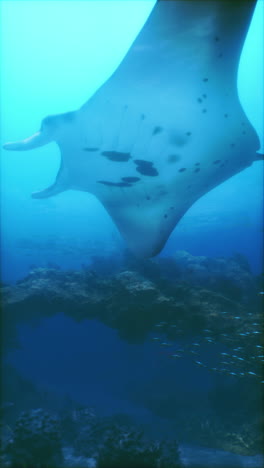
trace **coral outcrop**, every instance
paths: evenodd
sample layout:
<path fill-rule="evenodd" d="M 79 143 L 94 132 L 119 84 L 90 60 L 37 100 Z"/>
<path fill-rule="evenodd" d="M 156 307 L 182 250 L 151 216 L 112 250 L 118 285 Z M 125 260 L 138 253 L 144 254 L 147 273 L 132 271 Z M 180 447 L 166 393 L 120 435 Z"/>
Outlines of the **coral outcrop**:
<path fill-rule="evenodd" d="M 77 321 L 95 319 L 116 330 L 121 338 L 131 343 L 141 343 L 151 339 L 166 350 L 171 359 L 177 360 L 185 356 L 199 367 L 228 379 L 226 402 L 233 401 L 232 406 L 219 412 L 222 396 L 215 390 L 210 395 L 210 400 L 201 406 L 194 391 L 188 400 L 194 404 L 181 411 L 180 400 L 175 401 L 174 388 L 165 390 L 151 382 L 149 388 L 134 389 L 132 399 L 160 416 L 175 419 L 175 425 L 181 428 L 181 440 L 191 441 L 248 455 L 259 453 L 262 443 L 260 433 L 260 413 L 254 401 L 260 402 L 259 388 L 262 384 L 263 345 L 261 341 L 262 331 L 262 303 L 263 299 L 261 278 L 251 273 L 246 259 L 237 254 L 230 259 L 218 258 L 195 257 L 186 252 L 177 252 L 173 257 L 139 261 L 130 256 L 117 260 L 113 257 L 105 259 L 107 266 L 105 272 L 95 257 L 92 265 L 79 271 L 65 271 L 54 268 L 33 268 L 29 274 L 14 285 L 2 285 L 2 323 L 4 331 L 3 351 L 17 346 L 17 325 L 29 321 L 38 321 L 61 312 Z M 100 425 L 98 420 L 85 425 L 80 433 L 76 435 L 76 428 L 72 427 L 75 446 L 80 456 L 98 457 L 98 444 L 94 439 Z M 110 431 L 104 430 L 104 442 L 101 453 L 101 467 L 105 467 L 105 462 L 111 450 L 115 450 L 115 457 L 111 462 L 119 466 L 123 451 L 133 449 L 133 444 L 119 434 L 119 453 Z M 148 459 L 158 456 L 161 446 L 144 448 L 144 443 L 142 449 Z M 216 365 L 211 365 L 203 356 L 215 355 L 217 350 Z M 19 446 L 18 431 L 14 443 Z M 229 424 L 231 411 L 233 424 Z M 248 396 L 254 395 L 253 400 Z"/>

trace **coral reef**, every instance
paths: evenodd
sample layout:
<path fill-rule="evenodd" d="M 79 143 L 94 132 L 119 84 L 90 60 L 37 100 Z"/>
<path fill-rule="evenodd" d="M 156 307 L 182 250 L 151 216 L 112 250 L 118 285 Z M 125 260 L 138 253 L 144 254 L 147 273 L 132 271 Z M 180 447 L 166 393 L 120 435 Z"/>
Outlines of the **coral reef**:
<path fill-rule="evenodd" d="M 43 468 L 57 466 L 62 463 L 61 441 L 58 421 L 56 417 L 41 409 L 36 409 L 21 413 L 15 424 L 13 432 L 13 438 L 9 443 L 6 450 L 10 457 L 12 467 L 26 467 Z"/>
<path fill-rule="evenodd" d="M 180 468 L 181 466 L 177 443 L 159 442 L 148 444 L 143 441 L 143 437 L 141 433 L 130 431 L 132 430 L 120 430 L 120 428 L 115 428 L 115 432 L 107 435 L 104 446 L 101 451 L 98 458 L 98 468 L 175 468 Z"/>
<path fill-rule="evenodd" d="M 156 382 L 149 382 L 149 387 L 134 388 L 131 399 L 160 416 L 173 419 L 178 429 L 177 436 L 182 441 L 195 441 L 209 447 L 214 447 L 248 455 L 259 453 L 262 445 L 260 425 L 260 411 L 257 405 L 261 401 L 260 388 L 262 379 L 263 345 L 261 341 L 262 321 L 262 280 L 251 273 L 246 260 L 238 254 L 229 259 L 217 258 L 195 257 L 186 252 L 178 252 L 172 257 L 140 261 L 128 255 L 122 259 L 106 258 L 107 268 L 103 272 L 103 262 L 94 257 L 91 267 L 85 267 L 80 271 L 65 271 L 54 268 L 34 268 L 29 274 L 14 285 L 2 285 L 2 324 L 5 331 L 3 338 L 3 351 L 18 346 L 16 333 L 18 324 L 29 321 L 37 322 L 60 311 L 78 321 L 95 318 L 108 326 L 117 330 L 121 338 L 131 343 L 140 343 L 152 339 L 175 361 L 185 356 L 202 370 L 207 369 L 218 377 L 230 379 L 226 389 L 217 384 L 218 390 L 211 391 L 208 401 L 203 401 L 193 389 L 188 398 L 188 408 L 182 404 L 187 401 L 186 394 L 180 400 L 179 393 L 176 401 L 173 387 L 164 389 Z M 118 451 L 107 423 L 94 418 L 90 415 L 80 431 L 70 417 L 62 426 L 68 428 L 63 436 L 65 443 L 74 440 L 74 448 L 78 456 L 99 457 L 99 438 L 101 441 L 101 467 L 115 446 L 115 458 L 113 462 L 117 467 L 124 451 L 134 448 L 120 434 L 120 424 L 115 431 L 122 442 Z M 146 447 L 142 442 L 142 450 L 148 459 L 158 455 L 162 445 Z M 232 410 L 232 425 L 229 417 Z"/>
<path fill-rule="evenodd" d="M 50 414 L 40 408 L 30 411 L 22 412 L 15 423 L 14 428 L 10 430 L 10 439 L 2 453 L 2 466 L 13 468 L 60 468 L 64 466 L 73 466 L 81 468 L 77 463 L 82 460 L 83 466 L 94 466 L 101 468 L 181 468 L 180 455 L 177 442 L 150 441 L 145 438 L 143 432 L 134 426 L 125 426 L 116 422 L 115 418 L 100 418 L 89 414 L 89 409 L 84 409 L 83 414 L 76 417 L 76 412 L 68 416 L 76 430 L 73 447 L 65 444 L 65 440 L 61 435 L 60 430 L 65 422 L 65 414 L 60 418 L 54 414 Z M 67 431 L 64 426 L 64 436 Z"/>
<path fill-rule="evenodd" d="M 77 321 L 94 318 L 117 330 L 121 338 L 133 343 L 142 342 L 153 333 L 164 342 L 186 341 L 199 340 L 206 345 L 216 343 L 230 350 L 227 354 L 233 355 L 235 360 L 236 374 L 242 377 L 257 375 L 261 376 L 261 367 L 263 356 L 261 338 L 262 315 L 261 303 L 263 296 L 259 295 L 259 280 L 250 273 L 246 260 L 238 256 L 227 259 L 213 259 L 202 257 L 194 257 L 184 252 L 179 252 L 175 257 L 168 259 L 159 259 L 140 262 L 130 257 L 120 265 L 121 270 L 117 273 L 106 276 L 97 274 L 95 270 L 70 271 L 42 268 L 36 268 L 16 284 L 2 288 L 3 308 L 4 346 L 14 347 L 16 343 L 16 327 L 19 322 L 30 320 L 36 321 L 46 316 L 50 316 L 60 310 Z M 230 373 L 234 367 L 232 360 L 227 358 L 217 367 L 224 373 Z M 189 347 L 189 351 L 195 355 L 195 350 Z"/>

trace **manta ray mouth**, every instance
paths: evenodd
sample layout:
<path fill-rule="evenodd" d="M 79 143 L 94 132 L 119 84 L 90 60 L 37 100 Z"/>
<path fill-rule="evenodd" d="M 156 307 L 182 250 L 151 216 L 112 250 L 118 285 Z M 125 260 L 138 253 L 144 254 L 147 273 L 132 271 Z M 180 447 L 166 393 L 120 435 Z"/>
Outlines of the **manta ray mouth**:
<path fill-rule="evenodd" d="M 41 130 L 25 140 L 5 144 L 4 149 L 17 151 L 33 149 L 53 141 L 57 143 L 61 152 L 61 165 L 55 182 L 45 190 L 32 194 L 33 198 L 47 198 L 69 189 L 86 191 L 95 195 L 105 207 L 133 252 L 144 257 L 156 255 L 163 247 L 172 231 L 193 203 L 210 190 L 264 156 L 256 153 L 259 147 L 259 141 L 240 104 L 237 91 L 237 73 L 240 55 L 255 6 L 255 1 L 206 0 L 170 1 L 160 0 L 154 7 L 144 26 L 117 70 L 79 110 L 45 118 L 42 122 Z"/>

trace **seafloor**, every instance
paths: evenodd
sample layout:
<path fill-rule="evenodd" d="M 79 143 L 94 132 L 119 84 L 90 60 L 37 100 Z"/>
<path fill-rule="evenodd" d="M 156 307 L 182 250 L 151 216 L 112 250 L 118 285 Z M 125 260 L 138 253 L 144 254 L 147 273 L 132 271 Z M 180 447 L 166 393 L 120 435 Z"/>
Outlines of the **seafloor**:
<path fill-rule="evenodd" d="M 118 332 L 120 339 L 139 344 L 151 340 L 175 362 L 186 359 L 205 372 L 218 376 L 218 385 L 211 389 L 209 397 L 201 398 L 194 387 L 188 390 L 188 396 L 179 401 L 174 389 L 167 388 L 166 393 L 138 385 L 137 399 L 157 417 L 170 420 L 171 434 L 162 438 L 162 430 L 153 436 L 147 425 L 124 414 L 108 416 L 97 415 L 91 408 L 79 405 L 73 401 L 63 408 L 56 408 L 55 397 L 50 395 L 50 408 L 39 389 L 32 382 L 26 381 L 10 363 L 2 365 L 2 386 L 1 429 L 2 435 L 1 466 L 15 468 L 82 467 L 95 466 L 99 468 L 134 468 L 227 467 L 262 467 L 263 427 L 262 389 L 263 383 L 262 367 L 263 363 L 262 323 L 263 277 L 252 274 L 246 258 L 237 254 L 230 258 L 195 257 L 186 252 L 178 252 L 172 257 L 140 261 L 127 254 L 117 260 L 114 256 L 106 258 L 94 257 L 92 263 L 80 271 L 64 271 L 58 268 L 33 268 L 25 278 L 12 285 L 2 284 L 2 355 L 19 346 L 17 331 L 22 323 L 37 323 L 60 312 L 76 321 L 95 320 Z"/>

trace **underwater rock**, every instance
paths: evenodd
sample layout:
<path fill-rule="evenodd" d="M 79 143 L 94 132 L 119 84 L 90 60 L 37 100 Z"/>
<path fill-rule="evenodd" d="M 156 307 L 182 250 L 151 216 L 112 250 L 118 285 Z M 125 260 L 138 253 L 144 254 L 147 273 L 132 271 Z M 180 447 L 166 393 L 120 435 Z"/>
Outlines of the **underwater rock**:
<path fill-rule="evenodd" d="M 37 468 L 96 468 L 182 468 L 178 443 L 174 440 L 167 441 L 150 439 L 142 429 L 136 424 L 130 423 L 125 424 L 120 421 L 128 418 L 124 415 L 115 415 L 108 417 L 88 416 L 90 408 L 84 408 L 79 412 L 75 410 L 70 414 L 66 412 L 59 414 L 39 408 L 22 412 L 11 429 L 12 437 L 9 444 L 0 455 L 5 467 L 20 468 L 28 467 Z M 66 433 L 67 429 L 64 425 L 66 415 L 75 427 L 75 437 L 70 430 L 70 437 L 62 438 L 60 428 Z"/>
<path fill-rule="evenodd" d="M 40 408 L 38 409 L 23 412 L 17 420 L 15 424 L 13 435 L 13 439 L 10 443 L 7 449 L 13 466 L 21 467 L 26 466 L 38 467 L 47 466 L 57 466 L 61 465 L 62 459 L 61 442 L 58 421 L 54 416 Z"/>
<path fill-rule="evenodd" d="M 125 289 L 127 293 L 137 297 L 137 298 L 141 297 L 143 301 L 144 300 L 150 300 L 157 297 L 158 293 L 157 288 L 154 283 L 153 283 L 141 276 L 137 272 L 129 271 L 125 271 L 120 273 L 115 276 L 115 280 L 121 284 Z"/>
<path fill-rule="evenodd" d="M 117 422 L 115 416 L 111 417 L 98 418 L 94 417 L 86 426 L 82 427 L 77 438 L 74 440 L 74 453 L 78 456 L 91 457 L 97 461 L 96 466 L 99 468 L 145 468 L 181 468 L 180 456 L 178 443 L 175 441 L 151 441 L 146 438 L 144 432 L 136 426 L 132 424 L 121 424 Z"/>
<path fill-rule="evenodd" d="M 64 447 L 63 450 L 64 461 L 63 468 L 96 468 L 96 460 L 92 458 L 89 458 L 81 456 L 76 456 L 74 453 L 73 449 L 70 447 Z"/>
<path fill-rule="evenodd" d="M 205 284 L 211 288 L 219 290 L 228 295 L 229 297 L 238 298 L 249 293 L 252 287 L 254 291 L 254 280 L 250 270 L 250 268 L 246 258 L 241 255 L 237 254 L 229 258 L 219 257 L 221 258 L 211 258 L 203 256 L 194 256 L 185 251 L 177 251 L 173 257 L 178 267 L 180 276 L 183 276 L 194 284 L 199 285 Z"/>
<path fill-rule="evenodd" d="M 130 432 L 124 432 L 118 431 L 115 438 L 110 436 L 106 441 L 105 445 L 98 458 L 98 468 L 124 468 L 122 467 L 131 468 L 181 468 L 178 446 L 176 442 L 173 444 L 159 442 L 148 444 L 143 441 L 142 434 Z"/>
<path fill-rule="evenodd" d="M 117 329 L 121 337 L 131 342 L 144 341 L 151 333 L 162 332 L 164 339 L 172 341 L 181 338 L 200 337 L 209 343 L 218 342 L 233 348 L 241 346 L 241 342 L 245 342 L 248 355 L 262 354 L 260 339 L 261 315 L 261 303 L 262 297 L 258 294 L 259 282 L 246 268 L 234 259 L 217 259 L 202 257 L 195 257 L 185 252 L 180 252 L 172 258 L 151 260 L 142 262 L 137 261 L 124 263 L 120 267 L 120 272 L 106 277 L 87 269 L 80 271 L 64 271 L 56 269 L 38 268 L 31 271 L 28 276 L 13 285 L 4 287 L 2 291 L 3 301 L 3 325 L 5 329 L 5 339 L 10 345 L 14 345 L 16 333 L 15 329 L 16 323 L 30 319 L 38 320 L 46 316 L 52 316 L 59 310 L 77 320 L 96 318 L 108 326 Z M 239 365 L 243 366 L 243 355 L 240 359 Z M 254 373 L 254 368 L 248 368 Z"/>
<path fill-rule="evenodd" d="M 181 445 L 181 455 L 183 463 L 186 468 L 251 468 L 261 468 L 263 465 L 263 458 L 261 455 L 251 456 L 240 456 L 233 453 L 215 449 L 210 449 L 198 446 L 189 445 L 183 444 L 185 445 Z"/>

